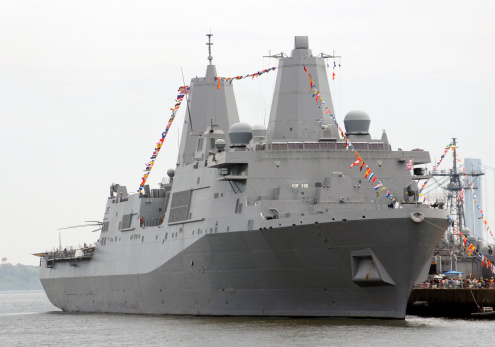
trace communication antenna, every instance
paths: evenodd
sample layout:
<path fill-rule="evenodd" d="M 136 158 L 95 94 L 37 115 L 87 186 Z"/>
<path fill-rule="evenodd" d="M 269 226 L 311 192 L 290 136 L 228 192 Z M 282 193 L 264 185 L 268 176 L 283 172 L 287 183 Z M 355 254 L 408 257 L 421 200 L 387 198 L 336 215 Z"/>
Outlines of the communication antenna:
<path fill-rule="evenodd" d="M 212 62 L 213 58 L 211 54 L 211 45 L 213 45 L 212 41 L 211 43 L 211 37 L 214 35 L 210 33 L 211 34 L 206 34 L 206 35 L 208 38 L 208 42 L 205 44 L 208 45 L 208 56 L 209 64 L 212 65 Z"/>
<path fill-rule="evenodd" d="M 98 228 L 94 230 L 92 230 L 92 232 L 99 231 L 101 231 L 103 224 L 102 222 L 98 221 L 85 221 L 85 223 L 91 223 L 93 224 L 88 224 L 78 225 L 61 228 L 57 229 L 60 230 L 71 229 L 75 228 L 88 227 L 92 227 L 97 226 Z M 59 240 L 60 238 L 60 231 L 59 233 Z"/>

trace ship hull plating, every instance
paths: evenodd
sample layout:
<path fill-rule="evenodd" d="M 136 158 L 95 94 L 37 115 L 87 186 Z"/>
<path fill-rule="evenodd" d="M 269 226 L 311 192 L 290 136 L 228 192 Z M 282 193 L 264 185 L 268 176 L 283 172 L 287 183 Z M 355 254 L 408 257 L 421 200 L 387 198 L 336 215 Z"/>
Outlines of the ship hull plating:
<path fill-rule="evenodd" d="M 448 221 L 438 218 L 429 218 L 420 223 L 415 223 L 409 218 L 397 218 L 326 223 L 205 235 L 171 259 L 151 272 L 111 276 L 103 275 L 73 276 L 69 263 L 57 263 L 54 268 L 42 268 L 41 281 L 50 301 L 62 310 L 72 312 L 111 312 L 186 315 L 352 317 L 404 318 L 408 297 L 417 278 L 428 261 L 434 246 L 442 237 Z M 364 259 L 361 254 L 372 254 L 373 263 L 371 267 L 378 267 L 379 272 L 368 271 L 363 280 L 359 280 L 359 260 Z M 80 271 L 86 265 L 82 261 L 78 266 Z M 372 281 L 378 272 L 381 279 Z M 140 259 L 128 260 L 136 263 Z"/>

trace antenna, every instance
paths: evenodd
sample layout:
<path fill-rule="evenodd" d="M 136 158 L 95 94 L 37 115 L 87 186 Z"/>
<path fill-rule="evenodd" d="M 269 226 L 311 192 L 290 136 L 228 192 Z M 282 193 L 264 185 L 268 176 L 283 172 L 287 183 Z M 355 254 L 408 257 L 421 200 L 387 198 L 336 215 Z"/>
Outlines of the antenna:
<path fill-rule="evenodd" d="M 213 33 L 212 35 L 210 30 L 210 33 L 211 34 L 206 34 L 207 38 L 208 36 L 208 42 L 205 44 L 208 45 L 208 56 L 209 64 L 212 65 L 212 62 L 213 58 L 211 54 L 211 45 L 213 45 L 212 41 L 211 43 L 211 38 L 213 35 Z"/>
<path fill-rule="evenodd" d="M 335 55 L 335 51 L 333 51 L 333 55 L 329 55 L 322 52 L 317 56 L 325 59 L 330 58 L 341 58 L 341 56 L 337 56 Z"/>
<path fill-rule="evenodd" d="M 272 55 L 271 52 L 272 51 L 269 51 L 269 55 L 267 56 L 262 56 L 265 57 L 272 58 L 281 59 L 285 57 L 288 57 L 287 54 L 286 54 L 282 52 Z"/>

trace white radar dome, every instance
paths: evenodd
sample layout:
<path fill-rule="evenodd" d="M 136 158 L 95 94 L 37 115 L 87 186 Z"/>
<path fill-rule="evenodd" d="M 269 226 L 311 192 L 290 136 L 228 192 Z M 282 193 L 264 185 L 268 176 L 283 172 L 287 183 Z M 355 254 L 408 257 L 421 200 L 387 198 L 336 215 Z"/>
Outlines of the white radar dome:
<path fill-rule="evenodd" d="M 369 116 L 366 112 L 359 110 L 354 110 L 349 112 L 348 112 L 344 119 L 345 128 L 348 134 L 359 135 L 369 135 L 369 128 L 371 120 Z"/>
<path fill-rule="evenodd" d="M 221 139 L 217 139 L 215 142 L 215 146 L 217 150 L 223 150 L 225 148 L 226 144 L 225 140 Z"/>
<path fill-rule="evenodd" d="M 253 136 L 252 129 L 251 125 L 246 123 L 235 123 L 230 127 L 229 134 L 230 142 L 232 146 L 245 146 L 249 143 Z"/>
<path fill-rule="evenodd" d="M 264 125 L 260 124 L 255 124 L 254 126 L 253 124 L 252 131 L 253 137 L 258 138 L 262 138 L 266 137 L 267 132 L 267 128 Z"/>

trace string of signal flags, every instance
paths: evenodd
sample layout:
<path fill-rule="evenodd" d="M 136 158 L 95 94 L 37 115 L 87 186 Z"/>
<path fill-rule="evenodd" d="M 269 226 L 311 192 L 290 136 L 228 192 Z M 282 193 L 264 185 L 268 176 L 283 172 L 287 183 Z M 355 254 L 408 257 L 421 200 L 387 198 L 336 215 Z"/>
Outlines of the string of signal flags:
<path fill-rule="evenodd" d="M 466 236 L 462 234 L 462 233 L 455 225 L 454 227 L 454 234 L 458 234 L 464 246 L 465 248 L 466 246 L 465 252 L 470 256 L 474 254 L 476 254 L 478 258 L 481 262 L 482 267 L 486 266 L 489 270 L 490 269 L 493 274 L 495 274 L 495 265 L 484 255 L 480 252 L 476 250 L 476 246 L 468 240 Z M 451 221 L 450 216 L 448 216 L 448 219 L 450 223 Z"/>
<path fill-rule="evenodd" d="M 165 139 L 180 107 L 181 103 L 185 96 L 185 95 L 189 94 L 190 88 L 189 86 L 181 86 L 178 90 L 178 94 L 173 108 L 171 108 L 172 113 L 165 129 L 162 133 L 160 139 L 157 143 L 151 157 L 150 156 L 150 161 L 145 164 L 145 168 L 143 176 L 137 192 L 141 193 L 152 169 L 158 155 L 163 145 Z M 244 79 L 250 77 L 253 79 L 276 69 L 276 67 L 270 67 L 272 68 L 265 69 L 252 74 L 250 74 L 243 76 L 239 76 L 226 78 L 222 77 L 215 77 L 215 80 L 218 81 L 217 89 L 220 89 L 221 81 L 232 83 L 232 81 Z"/>
<path fill-rule="evenodd" d="M 276 67 L 270 67 L 272 68 L 265 69 L 252 74 L 249 74 L 244 76 L 228 77 L 230 78 L 220 77 L 214 77 L 217 82 L 218 80 L 217 89 L 220 89 L 222 81 L 227 82 L 231 84 L 235 80 L 239 80 L 244 79 L 250 77 L 253 79 L 271 71 L 275 71 Z"/>
<path fill-rule="evenodd" d="M 474 188 L 472 182 L 470 182 L 469 177 L 466 172 L 465 166 L 463 162 L 459 153 L 458 152 L 456 160 L 459 165 L 459 170 L 463 171 L 461 173 L 466 183 L 467 187 L 472 193 L 473 204 L 475 204 L 480 215 L 477 219 L 482 219 L 484 226 L 491 236 L 495 241 L 495 237 L 487 220 L 485 217 L 484 211 L 478 200 L 477 196 L 474 193 Z M 437 170 L 440 165 L 450 149 L 459 149 L 451 143 L 445 147 L 444 151 L 439 160 L 433 168 L 433 173 Z M 423 203 L 428 199 L 423 192 L 424 188 L 428 185 L 429 179 L 427 179 L 422 185 L 419 192 L 419 196 L 423 196 Z M 458 201 L 461 201 L 465 199 L 465 192 L 464 188 L 462 188 L 457 198 Z M 459 231 L 459 237 L 463 234 Z M 458 228 L 453 228 L 456 230 Z"/>
<path fill-rule="evenodd" d="M 495 265 L 484 255 L 480 252 L 476 250 L 476 246 L 470 242 L 467 238 L 458 228 L 454 226 L 454 233 L 457 233 L 466 248 L 465 251 L 470 256 L 473 254 L 475 254 L 481 262 L 482 267 L 486 266 L 495 275 Z M 460 169 L 462 170 L 462 175 L 464 178 L 468 187 L 472 192 L 473 204 L 477 204 L 478 211 L 482 215 L 477 219 L 482 219 L 485 226 L 491 236 L 495 241 L 495 238 L 487 221 L 484 215 L 483 210 L 476 196 L 473 192 L 474 188 L 466 172 L 465 166 L 458 152 L 457 154 L 457 161 L 460 165 Z M 463 188 L 458 197 L 459 201 L 465 199 L 464 190 Z"/>
<path fill-rule="evenodd" d="M 178 94 L 175 103 L 174 107 L 171 108 L 172 113 L 166 126 L 165 130 L 162 132 L 160 140 L 157 143 L 151 157 L 149 162 L 145 164 L 145 168 L 143 177 L 138 190 L 136 191 L 140 194 L 147 180 L 152 168 L 161 149 L 164 141 L 175 118 L 177 112 L 185 96 L 185 95 L 189 94 L 190 86 L 181 86 L 178 90 Z"/>
<path fill-rule="evenodd" d="M 361 156 L 356 150 L 352 143 L 344 133 L 337 121 L 336 118 L 326 104 L 318 90 L 306 66 L 304 66 L 304 70 L 307 74 L 310 82 L 310 91 L 315 99 L 315 101 L 319 104 L 319 108 L 325 108 L 325 114 L 329 114 L 339 131 L 341 136 L 345 139 L 346 146 L 346 150 L 350 149 L 354 152 L 355 156 L 355 160 L 350 166 L 352 169 L 355 165 L 361 171 L 366 167 L 364 178 L 368 179 L 371 185 L 376 192 L 378 197 L 382 192 L 386 192 L 386 198 L 388 198 L 393 202 L 398 202 L 394 195 L 388 190 L 378 178 L 372 170 L 370 166 L 367 165 Z"/>
<path fill-rule="evenodd" d="M 438 167 L 439 167 L 446 155 L 450 149 L 454 149 L 455 147 L 451 142 L 450 144 L 446 146 L 444 152 L 441 156 L 440 159 L 433 168 L 433 169 L 431 170 L 436 171 Z M 423 184 L 420 189 L 419 192 L 419 196 L 424 196 L 423 201 L 424 203 L 426 200 L 426 198 L 422 192 L 428 183 L 429 181 L 429 179 L 427 179 Z"/>

